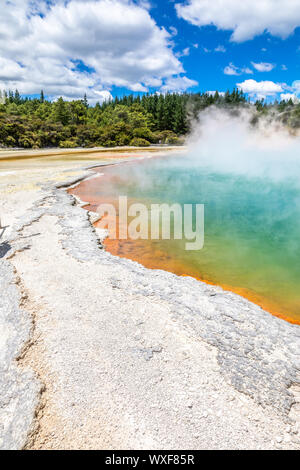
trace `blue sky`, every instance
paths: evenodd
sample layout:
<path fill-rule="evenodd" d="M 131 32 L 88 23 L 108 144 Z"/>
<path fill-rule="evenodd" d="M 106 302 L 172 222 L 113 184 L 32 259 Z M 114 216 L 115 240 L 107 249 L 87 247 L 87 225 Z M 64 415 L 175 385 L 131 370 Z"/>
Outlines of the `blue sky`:
<path fill-rule="evenodd" d="M 280 83 L 286 83 L 290 85 L 300 76 L 300 28 L 296 28 L 295 32 L 285 39 L 273 36 L 267 32 L 244 42 L 238 43 L 230 41 L 232 30 L 226 31 L 219 30 L 214 26 L 207 26 L 199 27 L 191 24 L 183 19 L 178 17 L 173 2 L 152 2 L 151 13 L 159 25 L 169 28 L 174 26 L 178 32 L 174 39 L 176 52 L 180 52 L 189 47 L 189 52 L 187 56 L 182 56 L 181 59 L 188 76 L 198 82 L 199 86 L 193 87 L 194 91 L 219 90 L 225 91 L 234 87 L 239 83 L 247 79 L 253 79 L 259 81 L 269 80 Z M 228 75 L 223 72 L 230 63 L 241 69 L 251 69 L 252 74 L 239 71 L 240 75 Z M 253 67 L 252 62 L 257 64 L 262 63 L 268 63 L 276 66 L 269 72 L 260 72 Z"/>
<path fill-rule="evenodd" d="M 0 12 L 0 89 L 18 89 L 22 94 L 31 96 L 39 93 L 41 88 L 52 99 L 62 96 L 66 99 L 81 98 L 86 92 L 91 103 L 127 93 L 202 91 L 225 91 L 236 86 L 248 93 L 251 99 L 264 98 L 268 100 L 292 97 L 295 101 L 300 94 L 300 0 L 290 0 L 284 3 L 279 0 L 153 0 L 3 0 L 5 7 Z"/>

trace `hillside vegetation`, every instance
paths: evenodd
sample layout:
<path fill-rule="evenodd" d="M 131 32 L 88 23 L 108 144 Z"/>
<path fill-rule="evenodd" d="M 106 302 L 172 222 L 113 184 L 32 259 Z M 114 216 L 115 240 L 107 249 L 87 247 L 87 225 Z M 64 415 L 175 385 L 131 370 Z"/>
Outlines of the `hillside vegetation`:
<path fill-rule="evenodd" d="M 39 148 L 48 147 L 57 147 L 66 148 L 103 146 L 108 147 L 129 145 L 134 146 L 148 146 L 152 144 L 183 144 L 185 135 L 190 131 L 191 122 L 198 119 L 204 109 L 212 105 L 231 108 L 251 106 L 242 92 L 235 90 L 221 95 L 217 92 L 213 95 L 208 93 L 182 94 L 158 94 L 138 96 L 129 95 L 90 107 L 85 96 L 83 100 L 65 101 L 61 98 L 54 102 L 46 100 L 42 91 L 39 99 L 22 98 L 17 91 L 2 94 L 0 108 L 0 146 L 5 147 Z M 300 127 L 300 105 L 295 105 L 290 101 L 266 105 L 262 100 L 255 103 L 254 125 L 261 116 L 276 114 L 276 118 L 293 128 Z"/>

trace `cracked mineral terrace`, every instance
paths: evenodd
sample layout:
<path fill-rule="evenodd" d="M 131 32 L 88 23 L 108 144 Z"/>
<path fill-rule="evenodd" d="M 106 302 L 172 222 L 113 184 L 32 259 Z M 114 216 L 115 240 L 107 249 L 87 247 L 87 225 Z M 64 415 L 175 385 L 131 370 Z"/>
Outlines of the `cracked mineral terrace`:
<path fill-rule="evenodd" d="M 112 256 L 103 249 L 90 220 L 93 215 L 84 210 L 64 188 L 94 174 L 84 168 L 121 161 L 125 157 L 118 154 L 102 154 L 53 161 L 52 156 L 2 164 L 0 158 L 0 208 L 1 222 L 8 227 L 0 245 L 1 392 L 0 405 L 0 449 L 299 449 L 300 399 L 300 327 L 284 322 L 237 295 L 192 279 L 162 271 L 148 270 L 137 263 Z"/>

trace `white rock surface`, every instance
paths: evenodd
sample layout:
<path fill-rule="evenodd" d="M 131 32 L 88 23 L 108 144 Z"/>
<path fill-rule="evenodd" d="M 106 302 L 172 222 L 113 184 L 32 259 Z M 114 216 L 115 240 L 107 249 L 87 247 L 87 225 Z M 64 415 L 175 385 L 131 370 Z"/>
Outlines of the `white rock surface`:
<path fill-rule="evenodd" d="M 1 343 L 6 349 L 4 364 L 10 375 L 1 382 L 0 433 L 3 448 L 26 448 L 171 449 L 246 449 L 299 448 L 299 358 L 300 328 L 277 319 L 239 296 L 188 278 L 181 278 L 167 272 L 150 270 L 128 260 L 116 258 L 103 250 L 86 212 L 75 204 L 75 199 L 46 182 L 57 177 L 46 174 L 41 179 L 42 191 L 31 190 L 32 207 L 22 206 L 22 195 L 17 190 L 14 194 L 14 205 L 19 196 L 20 217 L 10 231 L 8 250 L 4 249 L 1 261 L 1 285 L 6 292 L 9 283 L 10 289 L 2 308 L 3 331 L 10 331 Z M 30 332 L 29 317 L 34 323 L 31 341 L 18 365 L 14 361 Z M 14 386 L 21 383 L 12 374 L 21 376 L 22 385 L 19 389 Z M 14 276 L 19 276 L 21 283 L 14 285 Z M 37 417 L 32 423 L 33 409 L 37 409 Z M 23 306 L 19 308 L 19 295 L 23 296 Z M 6 193 L 7 210 L 10 198 Z M 37 405 L 41 386 L 43 392 Z M 9 308 L 13 312 L 8 318 Z"/>

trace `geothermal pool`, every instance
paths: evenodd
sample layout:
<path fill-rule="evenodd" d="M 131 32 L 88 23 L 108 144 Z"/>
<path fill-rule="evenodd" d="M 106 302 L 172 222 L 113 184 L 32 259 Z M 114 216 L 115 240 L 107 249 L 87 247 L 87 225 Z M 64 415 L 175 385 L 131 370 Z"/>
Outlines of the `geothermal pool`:
<path fill-rule="evenodd" d="M 268 172 L 250 172 L 230 171 L 230 167 L 215 170 L 215 166 L 197 163 L 190 155 L 176 155 L 159 158 L 156 157 L 137 162 L 126 163 L 96 170 L 103 175 L 96 178 L 85 181 L 71 191 L 83 200 L 89 202 L 89 209 L 94 211 L 101 202 L 113 202 L 117 205 L 118 195 L 127 196 L 130 202 L 142 202 L 148 205 L 154 203 L 205 204 L 205 239 L 204 248 L 199 251 L 185 251 L 186 240 L 114 240 L 107 239 L 105 243 L 107 250 L 116 255 L 138 261 L 147 267 L 168 270 L 179 275 L 188 275 L 213 284 L 218 285 L 244 296 L 273 314 L 295 323 L 300 323 L 300 185 L 297 177 L 300 173 L 295 171 L 283 178 L 268 176 Z"/>

